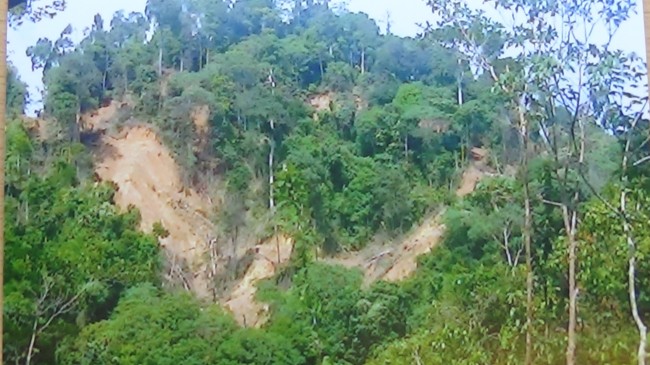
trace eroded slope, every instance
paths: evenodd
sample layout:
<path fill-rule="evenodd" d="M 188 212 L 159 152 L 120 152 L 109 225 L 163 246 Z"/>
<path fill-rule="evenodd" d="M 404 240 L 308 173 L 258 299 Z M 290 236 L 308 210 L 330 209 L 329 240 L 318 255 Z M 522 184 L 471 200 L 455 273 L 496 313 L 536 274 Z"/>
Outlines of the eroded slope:
<path fill-rule="evenodd" d="M 100 134 L 96 149 L 96 176 L 102 180 L 114 182 L 118 189 L 115 195 L 116 204 L 125 209 L 131 204 L 141 211 L 141 229 L 146 232 L 152 232 L 155 223 L 160 223 L 169 234 L 159 240 L 168 258 L 167 277 L 170 281 L 181 282 L 184 287 L 207 301 L 217 301 L 233 312 L 236 319 L 243 325 L 259 325 L 264 322 L 263 305 L 255 301 L 256 284 L 261 280 L 273 276 L 278 268 L 290 258 L 294 242 L 282 236 L 265 240 L 246 252 L 256 252 L 241 278 L 235 278 L 228 293 L 217 293 L 214 289 L 214 277 L 230 267 L 232 262 L 242 260 L 244 255 L 223 249 L 215 238 L 217 230 L 209 215 L 219 208 L 217 199 L 213 199 L 183 184 L 178 166 L 171 153 L 162 142 L 150 125 L 142 124 L 125 127 L 116 134 L 112 135 L 106 131 L 119 108 L 114 103 L 82 118 L 85 130 Z M 205 110 L 199 110 L 198 114 L 204 119 Z"/>
<path fill-rule="evenodd" d="M 444 210 L 438 213 L 427 216 L 419 226 L 415 227 L 401 239 L 387 245 L 371 245 L 358 252 L 349 252 L 333 258 L 329 258 L 324 261 L 334 264 L 339 264 L 351 268 L 356 267 L 363 271 L 365 284 L 368 285 L 378 280 L 384 280 L 393 282 L 402 280 L 413 274 L 417 268 L 417 258 L 429 252 L 439 244 L 445 231 L 445 226 L 442 220 Z M 471 193 L 482 178 L 491 174 L 487 172 L 485 161 L 487 151 L 480 149 L 473 149 L 473 160 L 463 173 L 456 191 L 456 195 L 461 198 Z"/>
<path fill-rule="evenodd" d="M 146 232 L 152 232 L 154 223 L 159 222 L 169 233 L 167 237 L 161 239 L 159 244 L 169 252 L 172 275 L 179 275 L 186 286 L 202 298 L 208 298 L 211 294 L 204 263 L 201 257 L 214 228 L 207 215 L 211 208 L 207 200 L 197 194 L 193 189 L 183 186 L 176 164 L 170 153 L 158 139 L 151 127 L 139 126 L 126 129 L 115 137 L 103 136 L 96 168 L 97 175 L 103 180 L 114 182 L 118 188 L 115 198 L 117 204 L 122 207 L 133 205 L 139 209 L 142 217 L 141 228 Z M 175 273 L 184 272 L 184 267 L 192 274 L 188 275 Z"/>

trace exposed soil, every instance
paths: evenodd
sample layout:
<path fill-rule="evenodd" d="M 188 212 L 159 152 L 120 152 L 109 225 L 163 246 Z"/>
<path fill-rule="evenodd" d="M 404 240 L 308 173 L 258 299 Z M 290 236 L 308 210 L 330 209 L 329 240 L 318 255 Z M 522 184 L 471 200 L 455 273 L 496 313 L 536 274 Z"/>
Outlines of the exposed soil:
<path fill-rule="evenodd" d="M 309 97 L 308 104 L 312 106 L 317 112 L 330 110 L 330 105 L 335 99 L 334 93 L 330 92 L 326 92 L 324 93 L 316 94 Z"/>
<path fill-rule="evenodd" d="M 283 235 L 278 235 L 253 248 L 255 251 L 255 257 L 252 263 L 248 268 L 245 275 L 236 285 L 230 294 L 222 302 L 225 308 L 229 309 L 234 315 L 238 323 L 243 326 L 254 327 L 259 327 L 265 323 L 268 318 L 268 306 L 255 300 L 257 289 L 256 285 L 262 280 L 273 277 L 276 273 L 278 268 L 289 260 L 291 256 L 293 248 L 293 240 Z"/>
<path fill-rule="evenodd" d="M 235 253 L 235 260 L 250 259 L 239 279 L 229 285 L 230 290 L 220 298 L 213 297 L 208 259 L 216 228 L 209 218 L 211 212 L 218 208 L 218 202 L 182 183 L 179 168 L 170 152 L 160 140 L 151 125 L 128 126 L 115 135 L 102 132 L 96 151 L 96 173 L 100 179 L 114 182 L 118 188 L 115 198 L 116 204 L 123 208 L 133 205 L 139 209 L 142 216 L 141 227 L 144 232 L 151 232 L 154 224 L 159 221 L 170 234 L 159 241 L 171 261 L 169 277 L 173 278 L 175 269 L 185 275 L 180 275 L 185 287 L 193 292 L 200 298 L 219 301 L 226 309 L 230 310 L 241 325 L 259 327 L 268 319 L 268 306 L 255 300 L 258 282 L 275 275 L 279 267 L 289 261 L 293 248 L 293 240 L 280 234 L 270 238 L 247 250 L 251 255 L 245 257 L 244 251 Z M 399 240 L 388 245 L 372 245 L 361 251 L 326 259 L 330 263 L 359 268 L 364 272 L 366 285 L 378 280 L 399 281 L 409 277 L 417 268 L 417 257 L 431 251 L 439 242 L 445 228 L 441 221 L 442 211 L 426 218 L 423 223 Z M 81 118 L 84 130 L 105 131 L 115 118 L 121 106 L 114 102 L 109 105 Z M 461 197 L 471 193 L 480 179 L 485 175 L 481 168 L 482 153 L 478 151 L 475 155 L 479 161 L 472 162 L 463 175 L 457 193 Z M 208 132 L 209 108 L 198 107 L 190 116 L 199 135 L 204 137 Z M 319 110 L 329 108 L 333 95 L 329 93 L 317 95 L 310 100 L 310 104 Z M 217 249 L 219 266 L 226 267 L 223 263 L 233 258 L 225 257 L 224 249 Z"/>
<path fill-rule="evenodd" d="M 457 189 L 456 193 L 458 197 L 463 197 L 473 192 L 475 188 L 477 183 L 485 176 L 485 173 L 481 171 L 478 167 L 471 163 L 470 165 L 464 172 L 462 176 L 461 181 Z"/>
<path fill-rule="evenodd" d="M 417 258 L 435 248 L 440 241 L 445 230 L 442 220 L 443 211 L 425 218 L 423 223 L 411 230 L 409 234 L 391 244 L 377 245 L 370 245 L 360 251 L 344 253 L 333 258 L 327 258 L 323 260 L 332 264 L 339 264 L 351 268 L 360 268 L 364 274 L 364 284 L 367 285 L 378 280 L 384 280 L 393 282 L 403 280 L 413 274 L 417 268 Z M 488 151 L 481 149 L 472 149 L 473 160 L 463 174 L 459 186 L 456 191 L 456 196 L 463 197 L 473 192 L 478 182 L 485 176 L 491 174 L 486 172 L 485 161 Z"/>
<path fill-rule="evenodd" d="M 203 261 L 201 257 L 214 228 L 207 215 L 212 208 L 203 197 L 190 188 L 182 185 L 177 165 L 169 152 L 164 146 L 150 127 L 141 126 L 126 129 L 116 138 L 107 135 L 102 137 L 99 158 L 96 165 L 96 173 L 103 180 L 113 181 L 119 187 L 115 197 L 116 204 L 124 208 L 132 204 L 139 209 L 142 217 L 141 228 L 146 232 L 151 232 L 154 224 L 159 221 L 169 233 L 168 237 L 160 239 L 160 245 L 168 251 L 172 265 L 185 263 L 193 274 L 185 278 L 190 289 L 201 298 L 210 298 L 210 290 Z"/>
<path fill-rule="evenodd" d="M 347 253 L 334 258 L 325 259 L 325 261 L 334 264 L 339 264 L 350 268 L 355 267 L 361 269 L 364 274 L 364 284 L 368 285 L 378 280 L 384 280 L 393 282 L 402 280 L 410 276 L 417 268 L 417 257 L 427 253 L 438 244 L 444 231 L 444 226 L 441 222 L 442 212 L 428 216 L 421 225 L 417 226 L 396 243 L 380 245 L 370 245 L 361 251 Z"/>
<path fill-rule="evenodd" d="M 285 237 L 271 238 L 254 247 L 256 254 L 241 278 L 231 285 L 233 288 L 226 298 L 214 298 L 209 262 L 210 252 L 210 243 L 214 243 L 216 228 L 210 220 L 210 213 L 218 208 L 218 199 L 213 199 L 182 183 L 179 168 L 170 152 L 160 140 L 150 125 L 128 126 L 115 135 L 102 132 L 96 152 L 96 174 L 101 180 L 114 182 L 118 188 L 115 198 L 116 204 L 124 209 L 131 205 L 137 207 L 141 213 L 141 230 L 151 233 L 154 223 L 159 222 L 169 232 L 168 236 L 159 240 L 168 257 L 169 272 L 166 276 L 172 280 L 182 281 L 183 285 L 201 299 L 210 300 L 216 299 L 232 312 L 240 324 L 250 326 L 259 326 L 265 321 L 264 305 L 255 301 L 256 285 L 260 280 L 274 276 L 278 267 L 290 258 L 293 242 Z M 84 128 L 95 131 L 105 130 L 114 118 L 118 108 L 112 104 L 84 117 Z M 198 130 L 207 128 L 206 110 L 200 108 L 192 116 Z M 220 256 L 215 262 L 221 264 L 231 258 L 225 256 L 225 249 L 216 249 Z M 227 265 L 218 265 L 222 271 Z M 243 259 L 243 255 L 234 259 Z"/>

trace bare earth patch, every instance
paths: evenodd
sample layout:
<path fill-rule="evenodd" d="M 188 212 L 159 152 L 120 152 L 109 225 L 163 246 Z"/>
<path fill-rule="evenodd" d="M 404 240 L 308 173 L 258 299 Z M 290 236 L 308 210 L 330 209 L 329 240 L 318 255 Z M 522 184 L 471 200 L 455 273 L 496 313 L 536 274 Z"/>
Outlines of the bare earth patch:
<path fill-rule="evenodd" d="M 276 273 L 278 268 L 289 260 L 291 256 L 293 248 L 293 239 L 282 235 L 276 235 L 254 248 L 255 252 L 255 258 L 243 277 L 234 288 L 230 295 L 222 300 L 224 307 L 231 311 L 240 325 L 250 327 L 259 327 L 265 323 L 268 318 L 268 306 L 258 302 L 255 299 L 257 289 L 256 285 L 262 280 L 273 277 Z"/>
<path fill-rule="evenodd" d="M 227 294 L 220 298 L 213 298 L 210 271 L 215 269 L 208 266 L 210 252 L 217 252 L 216 262 L 221 268 L 228 259 L 220 248 L 211 251 L 210 242 L 216 230 L 208 215 L 215 207 L 213 200 L 182 183 L 179 168 L 171 154 L 150 126 L 140 125 L 125 128 L 116 135 L 102 133 L 97 151 L 96 174 L 102 180 L 114 182 L 118 188 L 115 197 L 116 204 L 125 209 L 131 204 L 142 212 L 141 230 L 151 233 L 154 223 L 160 222 L 170 235 L 160 239 L 160 244 L 167 252 L 186 288 L 202 299 L 217 301 L 232 313 L 241 325 L 259 327 L 268 319 L 268 306 L 255 300 L 258 282 L 276 275 L 280 267 L 289 261 L 293 248 L 293 239 L 279 234 L 252 247 L 253 257 L 242 276 L 234 282 Z M 441 221 L 442 212 L 425 218 L 423 223 L 399 240 L 389 245 L 372 245 L 361 251 L 326 259 L 330 263 L 359 268 L 364 272 L 366 285 L 378 280 L 399 281 L 411 275 L 417 268 L 417 257 L 429 252 L 439 243 L 445 228 Z M 118 104 L 112 103 L 94 113 L 83 116 L 84 128 L 95 131 L 106 130 L 119 108 Z M 471 192 L 484 172 L 473 162 L 464 174 L 457 195 L 463 196 Z M 190 117 L 199 134 L 207 134 L 209 110 L 197 107 Z M 317 108 L 328 108 L 332 96 L 328 94 L 309 101 Z M 174 277 L 173 264 L 169 276 Z"/>
<path fill-rule="evenodd" d="M 169 151 L 160 141 L 152 129 L 144 126 L 124 129 L 116 139 L 107 135 L 103 136 L 100 156 L 96 166 L 96 172 L 100 179 L 115 182 L 118 188 L 115 198 L 116 203 L 123 208 L 133 205 L 139 209 L 142 217 L 141 227 L 144 232 L 151 232 L 154 224 L 159 221 L 170 235 L 160 240 L 161 246 L 167 250 L 170 255 L 173 265 L 187 265 L 193 274 L 183 276 L 186 286 L 201 298 L 208 298 L 211 294 L 202 257 L 207 241 L 214 228 L 207 215 L 211 208 L 206 199 L 182 184 L 177 166 Z"/>
<path fill-rule="evenodd" d="M 331 92 L 317 94 L 310 96 L 308 100 L 308 104 L 310 105 L 319 112 L 322 111 L 330 110 L 330 104 L 335 100 L 335 95 Z"/>
<path fill-rule="evenodd" d="M 344 253 L 333 258 L 325 258 L 325 262 L 342 265 L 351 268 L 360 268 L 364 274 L 364 284 L 368 285 L 379 280 L 394 282 L 403 280 L 413 274 L 417 268 L 417 258 L 431 251 L 440 241 L 445 230 L 442 220 L 443 212 L 425 218 L 423 223 L 416 227 L 408 234 L 396 242 L 386 245 L 370 245 L 361 251 Z M 456 196 L 463 197 L 473 192 L 478 182 L 484 177 L 492 174 L 486 172 L 485 159 L 489 151 L 478 148 L 471 150 L 473 160 L 464 172 L 456 192 Z"/>
<path fill-rule="evenodd" d="M 416 227 L 395 243 L 383 245 L 371 245 L 360 251 L 347 253 L 334 258 L 325 259 L 325 262 L 342 265 L 351 268 L 355 267 L 361 269 L 364 274 L 364 284 L 368 285 L 379 280 L 384 280 L 392 282 L 400 281 L 410 276 L 417 268 L 417 257 L 431 251 L 439 242 L 444 230 L 444 226 L 441 222 L 442 212 L 428 216 L 421 225 Z"/>
<path fill-rule="evenodd" d="M 210 252 L 218 252 L 215 262 L 223 269 L 228 258 L 221 248 L 211 251 L 210 242 L 216 230 L 214 225 L 209 219 L 209 212 L 215 209 L 218 201 L 182 184 L 179 168 L 172 155 L 149 125 L 125 127 L 118 135 L 102 134 L 96 155 L 96 174 L 101 180 L 114 182 L 118 188 L 115 197 L 116 204 L 125 210 L 130 205 L 137 207 L 141 214 L 141 229 L 145 232 L 152 232 L 153 224 L 159 221 L 170 234 L 159 241 L 172 263 L 168 275 L 171 280 L 181 278 L 185 287 L 198 297 L 207 301 L 217 300 L 227 309 L 231 311 L 240 324 L 248 326 L 260 326 L 266 319 L 265 305 L 255 300 L 256 286 L 259 281 L 273 276 L 279 267 L 290 259 L 294 244 L 290 238 L 280 235 L 270 238 L 254 247 L 255 256 L 242 277 L 237 279 L 228 295 L 223 298 L 213 298 L 211 270 L 209 263 Z M 112 104 L 84 117 L 85 128 L 96 131 L 105 130 L 119 108 Z M 206 131 L 208 110 L 199 107 L 191 117 L 199 131 Z"/>
<path fill-rule="evenodd" d="M 460 184 L 456 192 L 457 196 L 462 197 L 466 196 L 474 191 L 477 183 L 483 178 L 485 174 L 481 171 L 472 163 L 464 172 L 462 176 Z"/>

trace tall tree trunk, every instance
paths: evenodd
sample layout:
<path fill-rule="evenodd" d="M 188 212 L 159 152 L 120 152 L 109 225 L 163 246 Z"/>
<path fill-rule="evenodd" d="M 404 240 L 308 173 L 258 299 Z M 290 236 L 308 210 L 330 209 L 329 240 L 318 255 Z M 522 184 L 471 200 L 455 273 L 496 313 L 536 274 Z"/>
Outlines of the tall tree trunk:
<path fill-rule="evenodd" d="M 524 198 L 524 221 L 523 234 L 526 265 L 526 324 L 525 365 L 533 365 L 533 360 L 532 332 L 533 318 L 533 284 L 534 284 L 532 260 L 532 217 L 529 180 L 528 163 L 528 147 L 529 141 L 528 122 L 525 115 L 525 107 L 521 99 L 518 108 L 519 120 L 521 131 L 523 153 L 522 160 L 522 167 Z"/>
<path fill-rule="evenodd" d="M 408 162 L 408 134 L 406 134 L 404 138 L 404 147 L 405 161 Z"/>
<path fill-rule="evenodd" d="M 75 117 L 75 119 L 72 125 L 72 133 L 71 137 L 73 141 L 74 142 L 79 143 L 80 141 L 80 133 L 81 113 L 81 106 L 79 105 L 76 112 Z"/>
<path fill-rule="evenodd" d="M 646 63 L 649 70 L 650 68 L 650 0 L 643 0 L 643 5 L 644 27 L 645 38 L 646 54 Z M 648 87 L 648 91 L 650 95 L 650 72 L 648 72 L 647 75 Z"/>
<path fill-rule="evenodd" d="M 577 245 L 575 237 L 575 224 L 574 224 L 576 215 L 575 211 L 569 213 L 569 209 L 566 204 L 563 204 L 562 209 L 563 218 L 568 240 L 569 288 L 569 321 L 567 331 L 567 339 L 566 362 L 567 365 L 575 365 L 576 337 L 575 331 L 576 331 L 577 292 L 576 285 L 576 247 Z"/>
<path fill-rule="evenodd" d="M 163 50 L 162 46 L 159 47 L 158 64 L 158 75 L 159 77 L 162 76 L 162 66 L 163 54 Z"/>
<path fill-rule="evenodd" d="M 103 74 L 102 83 L 102 93 L 103 95 L 106 91 L 107 77 L 107 72 L 106 70 Z"/>
<path fill-rule="evenodd" d="M 276 242 L 277 261 L 277 265 L 280 265 L 281 261 L 281 254 L 280 249 L 278 232 L 277 228 L 277 224 L 275 224 L 274 227 L 274 234 Z"/>
<path fill-rule="evenodd" d="M 634 249 L 630 256 L 628 264 L 628 273 L 627 277 L 628 285 L 628 289 L 630 300 L 630 308 L 639 333 L 639 348 L 637 351 L 637 361 L 638 365 L 645 365 L 646 361 L 646 348 L 648 341 L 648 329 L 641 319 L 636 301 L 636 286 L 634 282 L 636 275 L 636 258 L 634 254 L 636 250 L 636 246 L 632 238 L 628 223 L 627 229 L 628 245 Z M 650 0 L 643 0 L 643 23 L 645 34 L 646 58 L 646 65 L 650 70 Z M 623 157 L 625 172 L 627 165 L 627 152 Z M 650 94 L 650 72 L 648 72 L 648 91 Z M 630 142 L 628 138 L 626 152 L 629 151 L 629 146 Z M 625 215 L 625 210 L 622 211 L 623 215 Z M 625 198 L 621 200 L 625 203 Z"/>
<path fill-rule="evenodd" d="M 463 96 L 462 85 L 462 81 L 464 74 L 464 73 L 461 68 L 459 76 L 457 80 L 457 92 L 458 104 L 459 106 L 463 104 Z M 461 63 L 461 59 L 459 57 L 458 62 L 459 70 L 462 65 Z"/>
<path fill-rule="evenodd" d="M 274 199 L 273 189 L 274 179 L 273 167 L 274 161 L 274 143 L 272 139 L 269 140 L 270 148 L 268 159 L 269 177 L 269 207 L 272 212 L 275 208 Z"/>
<path fill-rule="evenodd" d="M 104 68 L 102 84 L 103 92 L 104 93 L 106 92 L 107 82 L 107 78 L 109 66 L 108 67 L 110 58 L 107 52 L 105 52 L 105 68 Z"/>
<path fill-rule="evenodd" d="M 4 193 L 5 179 L 5 149 L 6 103 L 7 73 L 7 66 L 6 62 L 7 56 L 7 24 L 8 0 L 0 0 L 0 63 L 1 61 L 0 70 L 0 206 L 5 207 Z M 4 209 L 0 209 L 0 313 L 3 313 L 4 303 L 4 243 L 4 228 L 5 218 Z M 0 340 L 0 364 L 4 364 L 3 359 L 3 341 Z M 0 338 L 3 332 L 3 315 L 0 315 Z"/>
<path fill-rule="evenodd" d="M 630 303 L 630 309 L 639 334 L 639 341 L 637 353 L 637 365 L 646 365 L 647 328 L 641 317 L 638 309 L 636 291 L 636 250 L 637 246 L 630 224 L 627 219 L 626 198 L 628 178 L 627 176 L 628 158 L 631 142 L 631 137 L 628 137 L 626 143 L 622 161 L 622 183 L 620 198 L 620 212 L 623 216 L 623 227 L 629 251 L 628 268 L 628 295 Z M 650 12 L 650 1 L 644 2 L 644 10 L 646 17 Z M 640 117 L 640 115 L 632 125 L 630 133 L 634 130 Z M 646 22 L 646 32 L 650 26 L 650 23 Z M 646 36 L 650 36 L 647 32 Z M 646 38 L 647 43 L 649 38 Z"/>
<path fill-rule="evenodd" d="M 646 365 L 647 328 L 639 313 L 637 303 L 635 279 L 636 279 L 636 244 L 632 234 L 630 226 L 627 220 L 624 220 L 624 229 L 629 250 L 628 271 L 628 293 L 632 315 L 638 330 L 639 336 L 639 341 L 637 353 L 637 365 Z M 622 187 L 620 202 L 621 212 L 626 216 L 626 187 Z"/>
<path fill-rule="evenodd" d="M 321 80 L 324 76 L 324 68 L 323 63 L 322 56 L 319 55 L 319 62 L 320 74 Z"/>
<path fill-rule="evenodd" d="M 569 321 L 568 326 L 566 360 L 567 365 L 574 365 L 576 360 L 576 341 L 577 305 L 577 280 L 576 276 L 577 244 L 576 234 L 577 230 L 577 212 L 575 208 L 569 209 L 568 204 L 577 205 L 579 198 L 579 188 L 576 184 L 571 203 L 563 202 L 562 208 L 566 233 L 568 240 L 569 284 Z M 582 168 L 584 160 L 585 144 L 585 133 L 583 121 L 580 119 L 576 120 L 580 130 L 580 139 L 578 155 L 579 168 Z"/>
<path fill-rule="evenodd" d="M 198 62 L 198 71 L 201 71 L 203 67 L 203 59 L 204 59 L 203 55 L 204 55 L 202 46 L 199 47 L 198 58 L 197 56 Z"/>
<path fill-rule="evenodd" d="M 274 128 L 274 123 L 273 119 L 270 119 L 269 122 L 271 129 L 271 135 L 269 138 L 269 143 L 270 147 L 268 159 L 269 179 L 269 208 L 273 214 L 275 206 L 274 197 L 274 193 L 273 189 L 274 181 L 274 174 L 273 170 L 274 166 L 274 158 L 275 142 L 273 138 Z"/>
<path fill-rule="evenodd" d="M 34 321 L 32 330 L 32 334 L 30 340 L 26 357 L 25 363 L 26 365 L 30 365 L 31 363 L 34 348 L 38 330 L 38 316 Z"/>
<path fill-rule="evenodd" d="M 361 54 L 361 74 L 364 74 L 365 72 L 365 48 L 363 48 Z"/>

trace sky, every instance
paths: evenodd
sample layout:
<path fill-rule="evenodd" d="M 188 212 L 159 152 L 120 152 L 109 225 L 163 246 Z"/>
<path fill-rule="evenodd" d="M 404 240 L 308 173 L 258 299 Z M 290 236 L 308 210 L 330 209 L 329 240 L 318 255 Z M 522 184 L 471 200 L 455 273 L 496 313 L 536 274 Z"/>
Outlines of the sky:
<path fill-rule="evenodd" d="M 91 26 L 94 14 L 99 14 L 108 22 L 116 11 L 123 10 L 127 13 L 134 11 L 143 12 L 147 0 L 112 0 L 108 1 L 90 0 L 68 0 L 67 9 L 52 19 L 44 19 L 37 23 L 26 23 L 16 29 L 10 29 L 8 35 L 8 55 L 10 60 L 18 69 L 21 79 L 28 84 L 32 100 L 35 104 L 28 108 L 28 114 L 33 114 L 34 108 L 40 105 L 40 93 L 42 89 L 41 72 L 31 70 L 31 62 L 25 53 L 26 48 L 36 43 L 39 38 L 44 37 L 56 39 L 64 28 L 71 23 L 74 29 L 73 38 L 76 42 L 82 39 L 84 29 Z M 388 13 L 392 32 L 402 36 L 415 35 L 420 29 L 418 25 L 434 19 L 424 0 L 347 0 L 349 10 L 356 12 L 364 12 L 377 21 L 382 29 L 384 29 Z M 622 27 L 614 40 L 615 46 L 629 52 L 634 52 L 641 56 L 645 59 L 645 46 L 641 0 L 636 0 L 638 4 L 637 14 Z M 483 0 L 469 0 L 478 4 Z"/>

